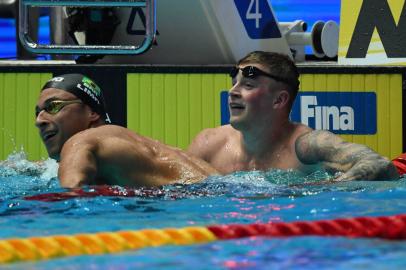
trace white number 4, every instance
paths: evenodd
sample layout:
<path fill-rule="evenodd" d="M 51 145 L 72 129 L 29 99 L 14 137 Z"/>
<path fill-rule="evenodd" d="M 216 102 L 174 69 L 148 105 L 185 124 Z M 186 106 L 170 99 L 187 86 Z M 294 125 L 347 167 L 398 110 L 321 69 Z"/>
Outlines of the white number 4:
<path fill-rule="evenodd" d="M 259 28 L 259 21 L 262 17 L 262 13 L 259 12 L 259 1 L 261 0 L 251 0 L 251 1 L 246 14 L 246 19 L 255 19 L 256 24 L 256 28 Z M 253 11 L 254 7 L 254 3 L 255 5 L 255 11 Z"/>

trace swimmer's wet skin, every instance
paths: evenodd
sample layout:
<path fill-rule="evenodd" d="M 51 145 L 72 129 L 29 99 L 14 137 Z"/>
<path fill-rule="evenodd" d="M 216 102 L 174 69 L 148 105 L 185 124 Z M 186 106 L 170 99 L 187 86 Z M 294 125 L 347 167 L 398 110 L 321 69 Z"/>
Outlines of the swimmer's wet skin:
<path fill-rule="evenodd" d="M 79 74 L 68 74 L 56 77 L 47 82 L 40 93 L 36 108 L 36 125 L 50 157 L 60 162 L 58 176 L 63 187 L 72 188 L 87 184 L 97 185 L 104 184 L 134 187 L 147 186 L 145 187 L 158 186 L 177 182 L 186 183 L 192 183 L 200 181 L 210 175 L 217 174 L 217 170 L 204 161 L 190 155 L 181 150 L 140 135 L 120 126 L 105 124 L 111 120 L 105 110 L 102 90 L 91 79 Z"/>
<path fill-rule="evenodd" d="M 198 134 L 189 147 L 188 151 L 208 162 L 223 174 L 241 171 L 280 169 L 286 170 L 291 169 L 298 170 L 306 175 L 318 170 L 323 169 L 333 173 L 342 172 L 336 181 L 399 179 L 399 176 L 393 164 L 386 158 L 381 156 L 364 145 L 347 142 L 340 137 L 330 132 L 323 130 L 314 130 L 304 124 L 291 122 L 289 116 L 300 86 L 298 69 L 295 64 L 287 55 L 271 52 L 255 51 L 242 58 L 231 72 L 232 87 L 229 91 L 228 103 L 230 112 L 230 125 L 207 129 Z"/>

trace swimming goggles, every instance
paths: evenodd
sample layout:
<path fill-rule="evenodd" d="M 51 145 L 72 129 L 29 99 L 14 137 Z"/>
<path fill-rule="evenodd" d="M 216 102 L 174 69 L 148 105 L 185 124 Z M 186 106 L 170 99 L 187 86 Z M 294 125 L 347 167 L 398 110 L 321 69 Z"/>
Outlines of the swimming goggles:
<path fill-rule="evenodd" d="M 61 109 L 68 105 L 78 103 L 82 104 L 83 103 L 81 100 L 77 99 L 73 100 L 54 100 L 47 102 L 43 108 L 41 109 L 37 107 L 36 106 L 35 112 L 36 110 L 36 116 L 43 110 L 52 115 L 54 115 L 58 113 Z"/>
<path fill-rule="evenodd" d="M 281 82 L 289 83 L 287 79 L 274 75 L 267 73 L 254 66 L 247 66 L 243 68 L 233 67 L 230 73 L 230 76 L 231 78 L 235 78 L 240 70 L 243 76 L 244 77 L 253 79 L 259 76 L 265 76 Z"/>

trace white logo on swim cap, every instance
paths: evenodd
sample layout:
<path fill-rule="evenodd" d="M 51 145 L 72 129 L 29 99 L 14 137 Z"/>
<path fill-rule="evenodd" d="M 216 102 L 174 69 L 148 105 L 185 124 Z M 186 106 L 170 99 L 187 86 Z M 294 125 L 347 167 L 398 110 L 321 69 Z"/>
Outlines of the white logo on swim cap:
<path fill-rule="evenodd" d="M 95 96 L 93 92 L 85 86 L 79 83 L 78 83 L 76 87 L 84 92 L 89 96 L 99 105 L 100 105 L 100 103 L 99 99 Z"/>
<path fill-rule="evenodd" d="M 109 113 L 105 113 L 105 122 L 109 124 L 113 123 L 112 122 L 108 114 Z"/>
<path fill-rule="evenodd" d="M 61 82 L 65 79 L 62 77 L 55 77 L 50 80 L 48 81 L 57 82 Z"/>

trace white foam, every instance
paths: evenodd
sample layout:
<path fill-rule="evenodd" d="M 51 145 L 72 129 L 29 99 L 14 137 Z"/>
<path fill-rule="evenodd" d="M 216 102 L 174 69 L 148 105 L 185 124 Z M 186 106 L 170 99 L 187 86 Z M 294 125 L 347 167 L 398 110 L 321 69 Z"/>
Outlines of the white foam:
<path fill-rule="evenodd" d="M 22 149 L 18 152 L 14 152 L 9 155 L 5 161 L 0 161 L 0 176 L 5 177 L 17 175 L 23 175 L 37 177 L 47 180 L 57 177 L 58 163 L 54 160 L 49 158 L 45 160 L 37 161 L 30 161 L 27 159 L 27 155 Z"/>

